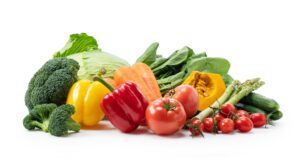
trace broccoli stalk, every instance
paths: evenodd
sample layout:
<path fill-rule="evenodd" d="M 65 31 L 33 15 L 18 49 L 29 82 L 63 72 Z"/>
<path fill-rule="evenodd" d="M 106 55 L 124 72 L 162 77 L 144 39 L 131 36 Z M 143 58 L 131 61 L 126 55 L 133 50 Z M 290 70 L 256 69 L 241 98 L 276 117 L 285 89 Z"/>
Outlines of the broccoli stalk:
<path fill-rule="evenodd" d="M 42 104 L 40 105 L 36 105 L 24 119 L 23 122 L 24 127 L 29 130 L 32 130 L 36 128 L 43 130 L 44 132 L 48 132 L 49 120 L 50 116 L 57 106 L 54 104 Z"/>
<path fill-rule="evenodd" d="M 73 106 L 68 104 L 66 104 L 59 107 L 51 114 L 49 122 L 49 129 L 48 127 L 50 134 L 51 134 L 55 136 L 62 136 L 68 134 L 70 130 L 71 131 L 78 132 L 80 129 L 80 125 L 75 121 L 71 118 L 71 115 L 75 113 L 75 110 Z"/>

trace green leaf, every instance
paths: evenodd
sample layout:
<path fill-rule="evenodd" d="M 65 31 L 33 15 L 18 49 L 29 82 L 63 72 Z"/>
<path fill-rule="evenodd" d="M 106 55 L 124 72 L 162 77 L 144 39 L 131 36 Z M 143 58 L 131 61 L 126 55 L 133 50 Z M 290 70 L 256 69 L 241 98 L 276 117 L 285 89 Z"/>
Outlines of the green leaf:
<path fill-rule="evenodd" d="M 186 62 L 190 56 L 192 56 L 194 52 L 193 51 L 193 50 L 188 47 L 183 47 L 183 48 L 177 51 L 168 58 L 168 60 L 161 65 L 152 70 L 154 71 L 152 72 L 156 73 L 163 72 L 173 66 L 177 66 L 186 63 Z"/>
<path fill-rule="evenodd" d="M 146 50 L 136 61 L 136 62 L 140 62 L 144 63 L 148 65 L 151 65 L 154 61 L 155 63 L 156 58 L 156 54 L 159 44 L 160 43 L 155 42 L 151 44 Z"/>
<path fill-rule="evenodd" d="M 94 50 L 98 49 L 98 45 L 96 40 L 94 37 L 90 36 L 85 33 L 80 33 L 82 34 L 72 34 L 69 39 L 65 46 L 59 51 L 54 54 L 53 57 L 54 58 L 65 57 L 74 54 L 86 51 Z"/>
<path fill-rule="evenodd" d="M 229 61 L 223 58 L 215 57 L 216 58 L 208 57 L 202 57 L 204 58 L 199 58 L 193 59 L 188 62 L 186 67 L 188 75 L 193 71 L 197 71 L 204 72 L 214 73 L 222 75 L 226 75 L 228 73 L 230 66 L 230 65 Z"/>

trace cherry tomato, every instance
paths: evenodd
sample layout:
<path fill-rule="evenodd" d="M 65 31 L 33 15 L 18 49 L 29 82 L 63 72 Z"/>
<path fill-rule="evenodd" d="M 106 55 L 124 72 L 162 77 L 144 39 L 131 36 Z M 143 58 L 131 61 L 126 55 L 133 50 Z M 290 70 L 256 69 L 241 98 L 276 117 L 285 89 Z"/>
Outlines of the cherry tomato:
<path fill-rule="evenodd" d="M 227 104 L 223 104 L 221 107 L 221 114 L 227 117 L 231 116 L 232 115 L 236 112 L 236 109 L 234 105 L 229 103 L 225 103 Z"/>
<path fill-rule="evenodd" d="M 251 131 L 253 127 L 253 123 L 250 119 L 250 118 L 243 116 L 241 117 L 240 117 L 235 121 L 235 125 L 237 129 L 241 132 L 247 132 Z"/>
<path fill-rule="evenodd" d="M 181 129 L 184 125 L 186 120 L 186 114 L 183 107 L 181 103 L 175 99 L 171 98 L 160 98 L 150 103 L 146 110 L 146 119 L 148 127 L 155 133 L 161 135 L 169 135 L 174 133 Z"/>
<path fill-rule="evenodd" d="M 225 118 L 221 120 L 218 124 L 219 131 L 220 129 L 222 133 L 229 133 L 233 132 L 234 128 L 234 124 L 233 120 L 228 118 Z"/>
<path fill-rule="evenodd" d="M 244 116 L 249 118 L 250 116 L 248 112 L 244 110 L 237 110 L 236 113 L 237 117 L 241 117 Z"/>
<path fill-rule="evenodd" d="M 218 123 L 223 119 L 224 119 L 224 116 L 219 113 L 214 116 L 214 121 Z"/>
<path fill-rule="evenodd" d="M 178 100 L 183 106 L 186 113 L 187 118 L 191 118 L 197 111 L 198 108 L 199 98 L 197 91 L 192 86 L 188 85 L 180 85 L 175 88 L 175 92 L 172 98 Z M 170 96 L 170 94 L 168 93 L 164 96 L 167 98 L 171 97 Z"/>
<path fill-rule="evenodd" d="M 197 119 L 192 119 L 190 123 L 191 124 L 193 125 L 189 127 L 189 130 L 192 134 L 192 136 L 200 136 L 198 135 L 202 134 L 202 132 L 204 128 L 203 122 L 202 124 L 199 119 L 195 118 Z"/>
<path fill-rule="evenodd" d="M 203 122 L 203 130 L 206 132 L 213 132 L 213 128 L 214 124 L 212 118 L 205 118 Z"/>
<path fill-rule="evenodd" d="M 253 113 L 255 114 L 251 114 L 250 119 L 252 120 L 254 127 L 259 128 L 257 127 L 261 127 L 265 125 L 266 125 L 267 121 L 267 119 L 265 115 L 261 113 Z"/>

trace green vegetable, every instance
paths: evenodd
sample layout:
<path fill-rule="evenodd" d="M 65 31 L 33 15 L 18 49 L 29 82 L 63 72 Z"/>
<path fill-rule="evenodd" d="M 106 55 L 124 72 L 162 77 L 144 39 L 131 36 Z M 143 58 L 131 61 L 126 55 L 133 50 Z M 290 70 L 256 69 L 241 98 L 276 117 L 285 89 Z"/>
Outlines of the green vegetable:
<path fill-rule="evenodd" d="M 152 70 L 157 67 L 161 65 L 162 64 L 167 61 L 167 58 L 161 57 L 157 57 L 159 58 L 156 58 L 155 62 L 150 65 L 150 67 Z"/>
<path fill-rule="evenodd" d="M 157 81 L 159 85 L 172 83 L 173 82 L 179 79 L 183 79 L 183 78 L 185 74 L 184 72 L 180 72 L 176 74 L 168 77 L 166 78 L 161 79 L 157 80 Z"/>
<path fill-rule="evenodd" d="M 55 104 L 51 103 L 52 104 L 46 104 L 36 105 L 24 119 L 23 122 L 24 127 L 29 130 L 33 130 L 37 128 L 43 130 L 44 132 L 48 132 L 49 119 L 51 114 L 55 109 L 57 107 Z"/>
<path fill-rule="evenodd" d="M 179 85 L 182 84 L 183 80 L 184 79 L 178 79 L 168 84 L 166 84 L 160 85 L 160 90 L 163 95 L 170 90 L 174 88 L 174 87 Z"/>
<path fill-rule="evenodd" d="M 268 112 L 273 112 L 279 110 L 279 104 L 274 99 L 268 98 L 262 95 L 255 93 L 251 93 L 243 99 L 242 98 L 241 103 L 250 104 L 248 105 L 253 105 Z"/>
<path fill-rule="evenodd" d="M 140 62 L 144 63 L 148 65 L 150 65 L 155 62 L 156 58 L 156 52 L 159 45 L 159 43 L 155 42 L 151 44 L 146 50 L 136 61 L 136 62 Z"/>
<path fill-rule="evenodd" d="M 267 113 L 263 110 L 254 106 L 241 103 L 238 103 L 234 105 L 239 109 L 242 109 L 247 111 L 251 113 L 261 113 L 266 115 Z"/>
<path fill-rule="evenodd" d="M 124 60 L 116 56 L 102 51 L 98 48 L 98 44 L 94 38 L 83 33 L 84 34 L 71 34 L 70 38 L 65 47 L 54 55 L 54 58 L 60 57 L 64 57 L 75 60 L 79 63 L 80 67 L 78 74 L 78 79 L 87 79 L 92 81 L 95 76 L 99 76 L 100 71 L 105 70 L 103 77 L 112 77 L 113 72 L 118 68 L 122 66 L 129 66 L 129 64 Z"/>
<path fill-rule="evenodd" d="M 214 58 L 210 57 L 202 57 L 204 58 L 199 58 L 193 59 L 188 62 L 186 66 L 187 70 L 187 75 L 189 75 L 192 71 L 196 71 L 214 73 L 222 75 L 220 76 L 227 75 L 228 71 L 229 71 L 230 65 L 229 61 L 223 58 L 217 58 L 219 57 Z"/>
<path fill-rule="evenodd" d="M 74 121 L 71 117 L 71 115 L 75 113 L 75 110 L 73 106 L 71 105 L 65 104 L 55 109 L 55 111 L 51 114 L 49 122 L 49 133 L 55 136 L 62 136 L 68 134 L 69 130 L 70 131 L 78 132 L 80 129 L 80 125 Z"/>
<path fill-rule="evenodd" d="M 233 81 L 233 78 L 228 74 L 223 74 L 222 77 L 224 81 L 227 86 Z"/>
<path fill-rule="evenodd" d="M 71 87 L 77 80 L 77 74 L 79 67 L 78 63 L 74 60 L 63 58 L 53 59 L 48 61 L 35 73 L 33 77 L 30 81 L 25 96 L 25 103 L 29 110 L 33 109 L 35 105 L 50 103 L 54 103 L 58 105 L 64 104 L 67 98 L 68 92 Z"/>
<path fill-rule="evenodd" d="M 274 112 L 273 112 L 268 115 L 271 120 L 278 120 L 282 118 L 283 117 L 283 113 L 280 111 L 276 111 Z"/>
<path fill-rule="evenodd" d="M 40 129 L 45 132 L 51 132 L 49 133 L 55 136 L 59 136 L 66 135 L 70 131 L 78 132 L 80 129 L 80 125 L 74 121 L 71 117 L 72 114 L 74 114 L 75 110 L 73 106 L 71 105 L 65 104 L 58 107 L 55 104 L 52 103 L 48 104 L 44 104 L 36 105 L 23 120 L 23 124 L 25 128 L 29 130 Z"/>
<path fill-rule="evenodd" d="M 194 54 L 193 50 L 188 47 L 183 47 L 183 48 L 179 50 L 174 54 L 169 57 L 168 60 L 161 65 L 154 69 L 153 70 L 153 71 L 156 77 L 157 76 L 161 73 L 163 73 L 168 70 L 172 69 L 174 67 L 182 65 L 188 60 L 188 58 Z"/>
<path fill-rule="evenodd" d="M 96 39 L 91 36 L 90 36 L 85 33 L 80 33 L 82 34 L 74 34 L 70 35 L 70 39 L 69 40 L 66 44 L 60 51 L 56 52 L 53 56 L 55 58 L 61 57 L 65 57 L 69 55 L 86 51 L 94 50 L 98 49 L 98 45 Z"/>
<path fill-rule="evenodd" d="M 84 52 L 76 54 L 71 55 L 66 58 L 68 58 L 72 59 L 78 62 L 80 66 L 80 68 L 78 72 L 78 78 L 81 79 L 87 79 L 92 81 L 94 77 L 99 76 L 100 70 L 105 69 L 105 74 L 101 76 L 104 77 L 112 77 L 116 69 L 122 66 L 129 66 L 129 64 L 124 60 L 114 55 L 98 50 L 94 50 L 92 51 Z"/>
<path fill-rule="evenodd" d="M 264 83 L 262 80 L 261 82 L 259 78 L 254 78 L 256 79 L 252 79 L 248 80 L 241 84 L 239 81 L 235 80 L 226 88 L 226 90 L 222 96 L 208 108 L 199 113 L 196 117 L 199 118 L 199 119 L 201 122 L 210 115 L 213 114 L 215 109 L 219 109 L 222 104 L 228 103 L 233 104 L 233 105 L 238 103 L 242 98 L 248 95 L 248 94 L 262 86 Z M 237 89 L 237 92 L 233 92 L 236 91 Z M 232 94 L 235 93 L 234 95 Z"/>

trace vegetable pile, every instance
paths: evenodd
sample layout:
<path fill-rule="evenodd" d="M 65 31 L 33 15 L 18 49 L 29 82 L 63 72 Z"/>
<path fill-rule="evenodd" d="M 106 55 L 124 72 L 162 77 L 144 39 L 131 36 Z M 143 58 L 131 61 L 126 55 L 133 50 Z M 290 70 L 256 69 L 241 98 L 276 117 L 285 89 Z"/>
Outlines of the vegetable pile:
<path fill-rule="evenodd" d="M 77 132 L 87 127 L 92 128 L 102 120 L 108 119 L 114 127 L 125 133 L 133 132 L 140 127 L 146 127 L 156 134 L 165 136 L 173 134 L 184 129 L 190 131 L 192 136 L 204 135 L 203 132 L 228 134 L 237 130 L 244 133 L 256 128 L 264 127 L 282 118 L 283 114 L 280 110 L 279 104 L 275 100 L 253 92 L 265 84 L 260 78 L 254 78 L 242 82 L 229 76 L 230 62 L 224 58 L 218 57 L 208 57 L 205 52 L 195 53 L 191 48 L 186 46 L 173 52 L 170 56 L 166 57 L 158 54 L 159 43 L 152 43 L 136 61 L 133 65 L 116 56 L 101 50 L 95 38 L 84 33 L 79 34 L 72 34 L 64 47 L 60 50 L 35 73 L 29 83 L 25 96 L 25 104 L 28 109 L 28 113 L 23 120 L 24 127 L 29 130 L 40 130 L 55 136 L 66 136 L 72 132 Z"/>

